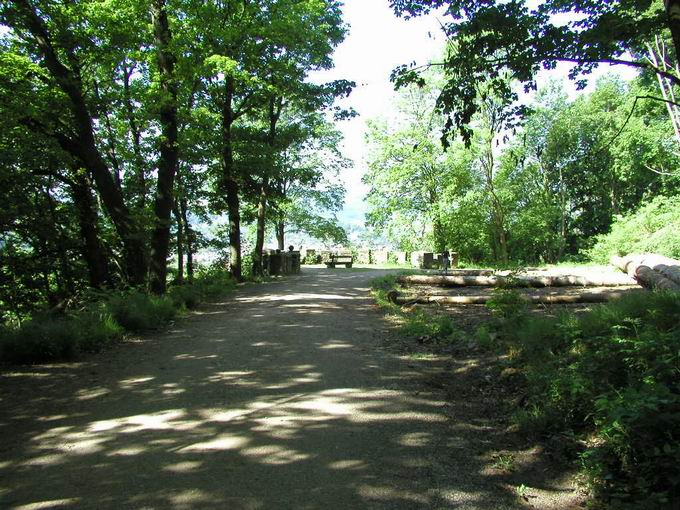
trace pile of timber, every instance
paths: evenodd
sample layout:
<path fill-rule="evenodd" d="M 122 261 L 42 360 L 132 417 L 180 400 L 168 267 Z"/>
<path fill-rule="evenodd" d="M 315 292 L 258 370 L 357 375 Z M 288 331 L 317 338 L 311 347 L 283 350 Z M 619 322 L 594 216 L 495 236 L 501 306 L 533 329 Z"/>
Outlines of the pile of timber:
<path fill-rule="evenodd" d="M 402 294 L 396 291 L 392 291 L 388 295 L 389 300 L 394 303 L 400 305 L 425 304 L 458 305 L 486 304 L 494 296 L 490 295 L 472 295 L 460 296 L 438 295 L 410 295 Z M 588 303 L 603 303 L 613 299 L 618 299 L 631 291 L 621 291 L 619 292 L 587 292 L 576 294 L 529 294 L 522 296 L 528 302 L 534 304 L 565 304 Z"/>
<path fill-rule="evenodd" d="M 636 289 L 625 288 L 638 286 L 638 279 L 629 274 L 603 273 L 584 275 L 562 275 L 497 272 L 489 270 L 455 270 L 446 275 L 409 275 L 398 277 L 397 282 L 403 286 L 454 287 L 486 287 L 560 288 L 573 287 L 591 288 L 591 291 L 575 292 L 564 291 L 547 293 L 538 292 L 528 293 L 523 296 L 529 304 L 543 304 L 600 303 L 615 299 Z M 458 305 L 485 304 L 493 297 L 489 292 L 458 296 L 454 295 L 422 293 L 422 294 L 392 291 L 388 296 L 391 301 L 399 305 L 424 304 Z M 593 289 L 595 286 L 606 289 Z M 621 290 L 610 289 L 615 287 Z"/>
<path fill-rule="evenodd" d="M 621 274 L 597 276 L 580 276 L 570 275 L 548 276 L 525 275 L 509 276 L 494 275 L 490 276 L 456 275 L 415 275 L 403 276 L 397 279 L 398 283 L 406 285 L 425 285 L 447 287 L 480 286 L 487 287 L 532 287 L 536 288 L 577 286 L 588 287 L 611 287 L 636 285 L 636 280 L 630 276 Z"/>
<path fill-rule="evenodd" d="M 609 262 L 633 278 L 641 285 L 647 288 L 662 290 L 680 291 L 680 261 L 659 255 L 651 254 L 644 254 L 640 255 L 629 255 L 625 257 L 613 257 Z"/>

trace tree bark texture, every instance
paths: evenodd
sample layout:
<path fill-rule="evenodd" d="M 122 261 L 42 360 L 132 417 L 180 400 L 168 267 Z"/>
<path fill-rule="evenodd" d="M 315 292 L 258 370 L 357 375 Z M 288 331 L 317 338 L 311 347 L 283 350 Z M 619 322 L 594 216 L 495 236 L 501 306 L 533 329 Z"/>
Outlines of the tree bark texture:
<path fill-rule="evenodd" d="M 222 113 L 222 186 L 224 191 L 229 220 L 229 245 L 230 249 L 229 268 L 232 277 L 237 281 L 242 281 L 242 257 L 241 252 L 239 184 L 235 177 L 232 137 L 231 129 L 235 119 L 233 108 L 234 92 L 234 81 L 233 77 L 226 77 Z"/>
<path fill-rule="evenodd" d="M 91 192 L 88 178 L 84 171 L 77 169 L 75 177 L 71 183 L 71 194 L 77 211 L 79 228 L 83 242 L 83 256 L 87 264 L 90 285 L 95 288 L 101 288 L 111 283 L 108 260 L 108 255 L 102 243 L 98 225 L 97 209 Z"/>
<path fill-rule="evenodd" d="M 667 16 L 668 24 L 672 37 L 676 53 L 676 60 L 680 61 L 680 0 L 664 0 L 664 4 Z"/>
<path fill-rule="evenodd" d="M 190 284 L 194 282 L 194 268 L 193 257 L 195 242 L 195 234 L 188 219 L 188 205 L 186 197 L 182 197 L 179 202 L 179 207 L 185 235 L 186 266 L 187 278 Z"/>
<path fill-rule="evenodd" d="M 173 213 L 175 220 L 177 230 L 176 235 L 177 267 L 177 276 L 176 280 L 179 285 L 184 284 L 184 257 L 185 239 L 182 216 L 176 203 L 173 207 Z"/>
<path fill-rule="evenodd" d="M 264 273 L 262 263 L 265 233 L 266 229 L 266 217 L 270 180 L 270 168 L 266 169 L 261 183 L 258 204 L 256 238 L 256 242 L 253 254 L 253 274 L 260 276 Z M 276 129 L 278 121 L 280 117 L 283 106 L 283 97 L 271 96 L 269 103 L 269 130 L 267 140 L 273 157 L 275 143 L 277 134 Z"/>
<path fill-rule="evenodd" d="M 156 195 L 154 205 L 155 223 L 151 241 L 150 274 L 151 278 L 150 283 L 151 291 L 157 294 L 165 294 L 167 282 L 167 259 L 169 251 L 171 218 L 174 197 L 173 192 L 174 181 L 178 164 L 177 84 L 175 78 L 175 57 L 170 48 L 172 37 L 168 22 L 165 0 L 154 0 L 151 4 L 151 13 L 160 77 L 161 93 L 160 112 L 161 134 Z"/>
<path fill-rule="evenodd" d="M 276 224 L 276 233 L 277 239 L 278 249 L 284 251 L 285 249 L 285 223 L 283 219 L 279 219 Z"/>

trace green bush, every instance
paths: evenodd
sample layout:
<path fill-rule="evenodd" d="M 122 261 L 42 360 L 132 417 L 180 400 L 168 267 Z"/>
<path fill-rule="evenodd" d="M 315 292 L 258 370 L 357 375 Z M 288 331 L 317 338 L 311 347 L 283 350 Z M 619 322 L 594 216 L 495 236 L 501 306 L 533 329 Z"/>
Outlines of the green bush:
<path fill-rule="evenodd" d="M 15 363 L 40 362 L 55 359 L 65 359 L 73 357 L 77 351 L 78 333 L 72 322 L 65 318 L 55 318 L 45 315 L 36 317 L 15 328 L 5 328 L 0 334 L 1 356 L 2 360 Z"/>
<path fill-rule="evenodd" d="M 674 258 L 680 257 L 680 237 L 676 234 L 680 229 L 680 196 L 670 197 L 659 196 L 629 215 L 618 217 L 613 223 L 610 233 L 597 237 L 595 244 L 587 253 L 592 260 L 599 263 L 607 263 L 612 255 L 626 255 L 632 253 L 648 253 L 652 252 Z"/>
<path fill-rule="evenodd" d="M 526 407 L 515 414 L 516 422 L 527 431 L 566 431 L 587 437 L 589 445 L 583 455 L 583 465 L 596 493 L 619 508 L 670 508 L 680 502 L 680 415 L 680 295 L 672 293 L 646 293 L 627 296 L 614 302 L 596 307 L 581 316 L 568 312 L 553 318 L 526 316 L 519 320 L 512 310 L 510 315 L 514 328 L 502 328 L 501 338 L 514 353 L 513 360 L 523 370 L 529 394 Z"/>
<path fill-rule="evenodd" d="M 419 309 L 405 311 L 399 306 L 391 302 L 388 298 L 388 292 L 396 290 L 398 275 L 387 275 L 371 281 L 372 293 L 378 305 L 400 317 L 402 323 L 399 328 L 399 332 L 403 336 L 415 338 L 427 338 L 430 343 L 450 343 L 456 341 L 459 337 L 460 333 L 455 327 L 450 317 L 444 315 L 436 316 Z"/>
<path fill-rule="evenodd" d="M 212 266 L 200 270 L 193 285 L 195 287 L 199 289 L 200 297 L 201 300 L 208 300 L 220 298 L 232 292 L 236 288 L 236 283 L 227 270 L 221 267 Z"/>
<path fill-rule="evenodd" d="M 179 309 L 187 309 L 191 310 L 196 308 L 202 300 L 202 289 L 200 286 L 192 285 L 182 285 L 178 286 L 172 287 L 168 290 L 167 296 L 172 300 L 174 306 Z"/>
<path fill-rule="evenodd" d="M 80 351 L 87 352 L 97 352 L 123 338 L 124 331 L 123 327 L 117 323 L 111 314 L 105 310 L 87 310 L 74 316 L 72 320 L 75 327 L 79 333 L 78 347 Z"/>
<path fill-rule="evenodd" d="M 147 294 L 137 290 L 114 294 L 110 296 L 106 303 L 106 308 L 118 324 L 127 330 L 135 332 L 159 327 L 173 318 L 176 313 L 176 309 L 171 298 L 167 296 L 158 297 Z"/>
<path fill-rule="evenodd" d="M 121 339 L 125 331 L 137 332 L 160 327 L 172 319 L 179 309 L 194 309 L 204 299 L 215 299 L 233 291 L 235 283 L 224 268 L 212 267 L 200 271 L 194 284 L 171 287 L 166 296 L 160 297 L 147 294 L 138 290 L 115 292 L 89 291 L 84 297 L 86 304 L 83 310 L 65 315 L 40 314 L 14 327 L 0 327 L 0 361 L 15 363 L 29 363 L 72 358 L 82 352 L 96 352 Z"/>
<path fill-rule="evenodd" d="M 73 315 L 57 317 L 45 314 L 37 316 L 15 328 L 5 328 L 0 331 L 0 360 L 13 363 L 30 363 L 73 358 L 82 352 L 95 352 L 122 338 L 123 330 L 107 312 L 85 311 Z"/>

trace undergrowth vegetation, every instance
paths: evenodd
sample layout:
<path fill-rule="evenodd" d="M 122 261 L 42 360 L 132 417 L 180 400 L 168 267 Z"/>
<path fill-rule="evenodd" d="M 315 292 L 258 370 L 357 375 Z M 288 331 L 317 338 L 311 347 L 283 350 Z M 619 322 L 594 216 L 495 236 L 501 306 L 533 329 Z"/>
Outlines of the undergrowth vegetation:
<path fill-rule="evenodd" d="M 456 341 L 460 336 L 460 332 L 454 325 L 453 321 L 447 315 L 436 316 L 417 308 L 400 307 L 389 300 L 388 293 L 397 287 L 397 275 L 388 275 L 373 280 L 371 284 L 374 298 L 378 304 L 397 320 L 400 335 L 418 339 L 422 342 L 438 344 L 449 344 Z"/>
<path fill-rule="evenodd" d="M 674 258 L 680 257 L 680 239 L 677 235 L 680 225 L 680 196 L 666 197 L 660 196 L 643 205 L 636 211 L 627 215 L 617 217 L 612 225 L 610 233 L 596 237 L 595 246 L 587 253 L 591 259 L 600 263 L 607 263 L 612 255 L 626 255 L 632 253 L 655 253 Z"/>
<path fill-rule="evenodd" d="M 643 510 L 680 508 L 680 331 L 680 295 L 676 293 L 638 293 L 582 311 L 564 310 L 553 313 L 535 313 L 520 293 L 512 289 L 498 289 L 487 305 L 493 318 L 477 328 L 474 335 L 480 348 L 503 355 L 500 368 L 513 370 L 519 394 L 513 409 L 513 420 L 521 432 L 534 437 L 565 438 L 563 447 L 576 454 L 596 500 L 610 508 Z M 419 308 L 401 307 L 389 301 L 389 292 L 399 289 L 395 276 L 387 276 L 373 281 L 373 293 L 377 303 L 398 320 L 401 335 L 431 338 L 434 343 L 455 341 L 463 335 L 446 315 L 436 315 Z"/>
<path fill-rule="evenodd" d="M 121 291 L 92 291 L 82 298 L 77 305 L 66 311 L 44 311 L 20 323 L 0 327 L 0 361 L 14 363 L 30 363 L 73 358 L 84 352 L 96 352 L 122 339 L 127 332 L 135 333 L 162 327 L 170 321 L 179 313 L 196 308 L 201 302 L 214 300 L 231 292 L 236 284 L 222 268 L 207 268 L 199 272 L 193 284 L 171 287 L 166 296 L 155 296 L 136 289 Z"/>
<path fill-rule="evenodd" d="M 514 414 L 517 424 L 527 432 L 546 434 L 564 434 L 575 438 L 584 445 L 579 457 L 595 494 L 613 507 L 642 509 L 675 508 L 680 504 L 680 466 L 677 461 L 680 456 L 680 295 L 669 293 L 648 293 L 631 295 L 581 314 L 565 312 L 552 316 L 528 314 L 524 302 L 515 291 L 500 290 L 489 305 L 495 316 L 494 324 L 477 330 L 478 341 L 486 347 L 494 346 L 507 353 L 511 363 L 523 373 L 527 395 L 524 406 Z"/>

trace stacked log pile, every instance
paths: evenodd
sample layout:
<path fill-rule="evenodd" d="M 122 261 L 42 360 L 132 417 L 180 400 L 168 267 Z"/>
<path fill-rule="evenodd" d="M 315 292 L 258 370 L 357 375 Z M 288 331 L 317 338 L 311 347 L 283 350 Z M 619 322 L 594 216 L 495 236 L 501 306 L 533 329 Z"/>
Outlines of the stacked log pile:
<path fill-rule="evenodd" d="M 493 296 L 489 289 L 500 287 L 538 289 L 535 291 L 523 292 L 523 296 L 529 303 L 542 304 L 600 303 L 617 298 L 632 291 L 641 291 L 637 279 L 628 274 L 620 274 L 604 268 L 575 269 L 576 274 L 559 274 L 556 269 L 528 270 L 522 273 L 516 273 L 487 270 L 454 270 L 444 274 L 410 275 L 399 277 L 396 282 L 407 288 L 404 292 L 391 292 L 389 296 L 390 300 L 401 305 L 420 304 L 463 305 L 486 304 Z M 466 288 L 458 293 L 450 291 L 454 288 Z M 478 293 L 473 292 L 478 287 Z"/>
<path fill-rule="evenodd" d="M 625 257 L 612 257 L 611 264 L 615 266 L 635 279 L 640 285 L 651 289 L 680 291 L 680 261 L 659 255 L 649 254 L 641 255 L 629 255 Z"/>
<path fill-rule="evenodd" d="M 563 275 L 547 276 L 525 275 L 510 276 L 490 275 L 479 276 L 473 275 L 411 275 L 398 278 L 398 283 L 409 285 L 433 285 L 445 287 L 487 286 L 498 287 L 564 287 L 571 286 L 594 287 L 628 286 L 637 284 L 635 280 L 628 275 L 616 275 L 592 276 Z"/>
<path fill-rule="evenodd" d="M 393 292 L 388 295 L 391 301 L 400 305 L 423 304 L 460 305 L 485 304 L 493 297 L 489 295 L 473 295 L 459 296 L 437 295 L 427 295 L 417 294 L 409 295 Z M 532 304 L 566 304 L 589 303 L 603 303 L 613 299 L 619 298 L 628 293 L 624 291 L 620 292 L 587 292 L 576 294 L 527 294 L 522 297 Z"/>

